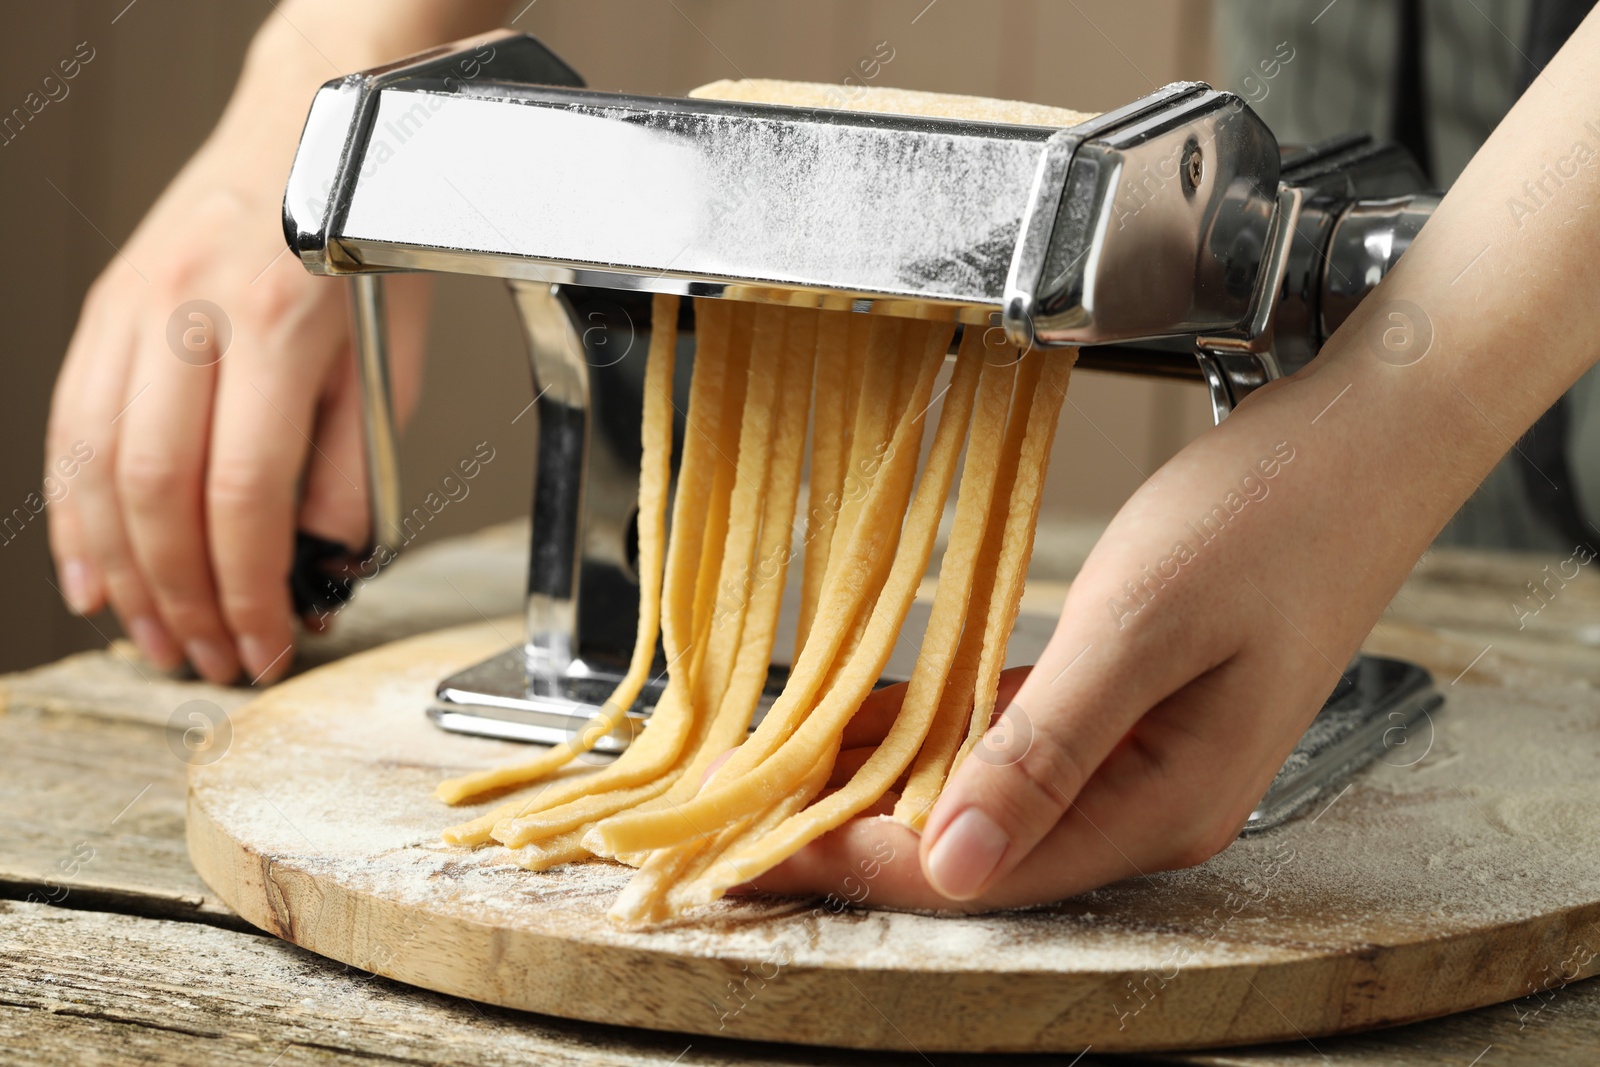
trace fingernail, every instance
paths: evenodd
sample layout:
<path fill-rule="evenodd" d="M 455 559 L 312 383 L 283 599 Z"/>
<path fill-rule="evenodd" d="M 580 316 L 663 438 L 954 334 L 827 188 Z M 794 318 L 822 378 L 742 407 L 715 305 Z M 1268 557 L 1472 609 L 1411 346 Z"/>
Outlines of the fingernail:
<path fill-rule="evenodd" d="M 288 646 L 275 647 L 264 640 L 252 635 L 243 635 L 239 641 L 240 654 L 246 670 L 250 675 L 252 684 L 260 685 L 269 684 L 278 679 L 287 669 L 292 658 Z"/>
<path fill-rule="evenodd" d="M 702 789 L 721 768 L 735 753 L 736 749 L 730 749 L 718 756 L 708 764 L 702 775 L 701 785 Z"/>
<path fill-rule="evenodd" d="M 224 684 L 233 680 L 238 672 L 238 665 L 229 647 L 210 639 L 195 639 L 186 643 L 184 647 L 188 660 L 198 673 L 209 681 Z"/>
<path fill-rule="evenodd" d="M 175 643 L 159 620 L 149 616 L 133 618 L 127 625 L 128 634 L 148 662 L 162 670 L 173 670 L 182 662 L 183 658 Z"/>
<path fill-rule="evenodd" d="M 70 559 L 63 564 L 61 571 L 62 592 L 71 609 L 79 615 L 88 615 L 93 607 L 92 598 L 92 591 L 90 587 L 91 573 L 87 564 L 78 559 Z"/>
<path fill-rule="evenodd" d="M 973 807 L 962 811 L 939 836 L 928 854 L 927 873 L 934 889 L 947 898 L 961 900 L 975 897 L 996 868 L 1010 843 L 1010 839 L 1003 829 L 980 809 Z"/>

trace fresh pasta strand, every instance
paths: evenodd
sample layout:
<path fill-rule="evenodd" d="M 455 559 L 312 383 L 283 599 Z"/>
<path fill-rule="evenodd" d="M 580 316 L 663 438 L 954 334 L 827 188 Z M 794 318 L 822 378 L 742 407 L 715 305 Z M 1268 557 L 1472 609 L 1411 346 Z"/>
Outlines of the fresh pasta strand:
<path fill-rule="evenodd" d="M 600 827 L 610 847 L 619 852 L 658 847 L 713 832 L 778 799 L 797 784 L 823 754 L 831 732 L 841 731 L 883 670 L 925 569 L 950 487 L 977 380 L 976 372 L 968 374 L 963 382 L 964 409 L 954 385 L 947 396 L 927 469 L 918 488 L 900 551 L 896 554 L 885 590 L 874 609 L 863 642 L 820 704 L 768 755 L 748 742 L 739 748 L 706 790 L 690 801 L 668 811 L 619 816 Z M 907 417 L 919 421 L 928 403 L 936 362 L 923 358 L 923 372 L 912 400 L 916 413 Z M 858 557 L 862 538 L 854 538 L 850 555 Z M 750 767 L 746 751 L 762 757 L 758 765 Z M 729 769 L 742 762 L 748 764 L 736 772 Z M 860 562 L 870 566 L 876 561 L 863 557 Z"/>
<path fill-rule="evenodd" d="M 625 711 L 648 676 L 658 632 L 669 659 L 668 683 L 644 732 L 609 766 L 560 779 L 446 833 L 460 844 L 503 843 L 514 862 L 537 872 L 595 855 L 624 860 L 638 868 L 609 914 L 630 925 L 662 922 L 720 897 L 730 886 L 751 880 L 899 787 L 895 818 L 918 828 L 953 769 L 987 728 L 1010 633 L 1018 612 L 1049 455 L 1074 353 L 1017 357 L 1009 345 L 986 353 L 980 329 L 965 330 L 947 389 L 932 395 L 955 326 L 935 309 L 890 309 L 917 319 L 805 307 L 797 298 L 789 304 L 698 300 L 696 357 L 686 437 L 668 538 L 666 489 L 671 459 L 671 329 L 658 330 L 650 345 L 640 490 L 641 623 L 629 675 L 613 697 Z M 846 725 L 884 669 L 926 569 L 959 466 L 954 519 L 921 649 L 902 704 L 885 737 L 838 790 L 826 791 Z M 808 514 L 797 524 L 806 558 L 798 580 L 801 617 L 789 679 L 757 729 L 748 728 L 768 676 L 794 541 L 808 423 L 812 426 Z M 518 786 L 560 768 L 586 741 L 468 779 Z M 926 462 L 919 464 L 927 414 L 943 397 Z M 658 297 L 653 311 L 659 324 L 676 321 L 676 301 Z M 708 777 L 709 765 L 731 747 L 732 754 Z"/>
<path fill-rule="evenodd" d="M 732 337 L 733 309 L 721 301 L 697 302 L 697 353 L 691 383 L 688 426 L 680 469 L 678 489 L 672 507 L 674 534 L 666 548 L 660 636 L 668 657 L 669 683 L 650 720 L 673 729 L 675 720 L 693 715 L 685 691 L 690 663 L 686 658 L 692 647 L 693 615 L 703 529 L 688 514 L 712 492 L 716 434 L 724 406 L 729 347 Z M 479 845 L 489 842 L 493 828 L 508 819 L 558 805 L 594 791 L 595 783 L 587 780 L 581 784 L 553 783 L 531 798 L 512 800 L 469 822 L 447 829 L 442 836 L 450 844 Z M 652 333 L 652 345 L 666 345 L 669 334 L 676 349 L 675 317 L 660 321 L 673 323 L 675 328 Z M 660 474 L 659 467 L 641 471 L 641 479 Z"/>
<path fill-rule="evenodd" d="M 830 575 L 824 586 L 824 609 L 819 615 L 822 638 L 808 643 L 790 675 L 789 681 L 757 731 L 738 748 L 718 776 L 741 775 L 786 739 L 805 715 L 829 671 L 844 636 L 847 620 L 853 619 L 867 592 L 867 586 L 873 567 L 871 549 L 882 545 L 888 535 L 884 519 L 903 507 L 903 497 L 896 496 L 914 473 L 919 424 L 908 413 L 901 419 L 886 457 L 885 467 L 867 491 L 863 514 L 870 517 L 858 530 L 857 564 L 847 572 Z M 653 844 L 623 847 L 605 837 L 610 820 L 596 827 L 596 851 L 607 854 L 654 848 Z M 676 803 L 667 810 L 642 810 L 617 817 L 623 820 L 668 817 L 682 809 Z M 924 365 L 919 387 L 924 398 L 931 387 L 936 366 Z M 888 375 L 878 375 L 863 388 L 892 388 Z M 684 783 L 691 791 L 697 783 Z"/>
<path fill-rule="evenodd" d="M 891 524 L 885 532 L 869 573 L 862 609 L 857 612 L 828 672 L 821 691 L 827 693 L 855 654 L 866 634 L 874 605 L 886 582 L 898 547 L 902 524 Z M 952 331 L 948 329 L 931 330 L 928 323 L 910 323 L 902 334 L 899 356 L 901 367 L 896 381 L 894 405 L 896 410 L 903 409 L 913 394 L 919 375 L 930 362 L 936 365 L 943 361 Z M 911 480 L 895 480 L 885 491 L 891 501 L 885 505 L 892 514 L 903 514 L 910 499 Z M 916 414 L 905 413 L 919 429 L 932 401 L 917 405 Z M 882 444 L 874 447 L 858 462 L 869 463 L 869 456 L 878 456 L 882 450 Z M 919 357 L 917 353 L 924 340 L 927 346 Z M 841 562 L 841 557 L 834 556 L 835 565 Z"/>
<path fill-rule="evenodd" d="M 879 538 L 873 561 L 862 584 L 863 595 L 827 670 L 820 692 L 827 693 L 855 653 L 865 635 L 872 608 L 881 592 L 899 543 L 902 522 L 894 521 L 886 527 Z M 896 409 L 903 408 L 926 368 L 921 358 L 934 359 L 936 354 L 927 352 L 919 359 L 917 336 L 905 332 L 898 352 L 890 355 L 899 362 L 892 403 Z M 912 490 L 910 471 L 889 478 L 882 490 L 881 506 L 885 514 L 903 516 Z M 850 475 L 858 492 L 871 485 L 884 450 L 881 443 L 857 459 L 858 469 Z M 848 547 L 854 527 L 860 516 L 858 509 L 853 515 L 841 515 L 835 534 Z M 823 579 L 837 578 L 847 558 L 843 553 L 830 555 L 831 567 Z M 912 419 L 920 437 L 922 420 Z"/>
<path fill-rule="evenodd" d="M 849 359 L 843 386 L 846 458 L 852 443 L 857 407 L 865 394 L 864 387 L 868 357 L 868 349 L 872 319 L 868 316 L 852 314 L 847 329 L 847 348 Z"/>
<path fill-rule="evenodd" d="M 1070 375 L 1078 354 L 1075 348 L 1050 354 L 1036 352 L 1023 356 L 1041 362 L 1037 387 L 1031 391 L 1025 435 L 1013 484 L 994 589 L 989 606 L 988 631 L 976 686 L 976 699 L 966 739 L 956 757 L 956 767 L 988 729 L 995 710 L 999 678 L 1004 662 L 1006 645 L 1020 609 L 1027 566 L 1030 559 L 1048 461 Z"/>
<path fill-rule="evenodd" d="M 799 486 L 806 423 L 809 413 L 813 363 L 816 341 L 816 321 L 812 314 L 792 313 L 785 337 L 786 382 L 797 383 L 775 420 L 771 480 L 766 492 L 758 559 L 750 587 L 739 591 L 736 606 L 744 616 L 740 643 L 730 679 L 710 728 L 686 778 L 692 794 L 707 765 L 744 738 L 767 681 L 792 548 L 794 515 Z"/>
<path fill-rule="evenodd" d="M 902 321 L 885 316 L 868 318 L 865 336 L 858 330 L 856 336 L 865 342 L 858 350 L 864 363 L 861 379 L 861 392 L 854 411 L 845 479 L 855 479 L 860 489 L 845 494 L 835 519 L 833 536 L 829 551 L 830 571 L 836 573 L 837 562 L 846 552 L 866 499 L 867 491 L 879 472 L 881 455 L 875 453 L 885 440 L 896 413 L 903 387 L 901 383 L 905 349 L 900 343 L 904 327 Z"/>
<path fill-rule="evenodd" d="M 806 805 L 825 787 L 838 752 L 836 743 L 796 789 L 767 810 L 748 816 L 712 837 L 682 843 L 676 847 L 653 851 L 607 913 L 615 921 L 631 925 L 658 922 L 695 903 L 687 894 L 701 874 L 725 852 L 760 836 Z"/>
<path fill-rule="evenodd" d="M 692 765 L 663 798 L 636 810 L 646 811 L 676 804 L 694 795 L 705 768 L 745 731 L 767 676 L 790 545 L 788 541 L 797 490 L 806 411 L 798 404 L 783 413 L 776 429 L 775 456 L 785 462 L 776 471 L 774 491 L 768 499 L 771 534 L 763 536 L 763 559 L 777 558 L 776 572 L 759 585 L 751 598 L 746 625 L 753 638 L 742 647 L 722 713 L 721 729 L 709 735 Z M 653 851 L 642 858 L 640 869 L 612 907 L 612 915 L 621 921 L 635 923 L 654 922 L 668 917 L 665 896 L 668 889 L 702 869 L 699 847 Z M 789 356 L 798 369 L 810 370 L 808 338 L 816 332 L 799 320 L 791 322 Z M 597 854 L 610 855 L 601 837 L 592 831 L 584 837 L 584 844 Z M 801 804 L 815 793 L 815 789 L 794 799 Z M 817 787 L 827 780 L 825 770 Z"/>
<path fill-rule="evenodd" d="M 693 513 L 712 492 L 716 438 L 722 418 L 724 392 L 728 387 L 728 348 L 732 341 L 732 309 L 724 301 L 696 299 L 696 351 L 684 445 L 672 515 L 672 537 L 667 549 L 667 574 L 664 587 L 663 644 L 669 665 L 679 665 L 694 640 L 694 596 L 706 527 L 694 520 Z"/>
<path fill-rule="evenodd" d="M 849 431 L 846 424 L 848 389 L 832 388 L 832 383 L 849 380 L 848 333 L 852 315 L 844 311 L 824 311 L 815 325 L 816 341 L 814 356 L 817 380 L 828 384 L 816 390 L 812 431 L 811 472 L 805 528 L 805 554 L 795 648 L 791 662 L 798 659 L 810 630 L 821 595 L 838 508 L 842 505 L 845 477 L 849 462 Z"/>
<path fill-rule="evenodd" d="M 652 323 L 671 323 L 671 328 L 653 328 L 647 358 L 642 419 L 642 455 L 638 497 L 640 604 L 636 643 L 626 675 L 596 715 L 568 742 L 554 747 L 532 761 L 448 780 L 438 787 L 437 795 L 448 803 L 459 803 L 473 796 L 544 777 L 582 753 L 591 750 L 598 741 L 618 728 L 637 698 L 653 664 L 660 628 L 667 500 L 673 444 L 672 390 L 676 350 L 678 297 L 658 294 L 652 301 Z"/>
<path fill-rule="evenodd" d="M 996 685 L 1010 631 L 1002 631 L 1002 613 L 990 619 L 988 610 L 995 590 L 995 582 L 978 582 L 969 603 L 966 628 L 933 724 L 893 812 L 894 818 L 919 831 L 944 783 L 975 714 L 974 707 L 979 678 L 992 672 Z M 1037 388 L 1043 360 L 1018 360 L 1006 368 L 1013 380 L 1011 410 L 1000 455 L 994 469 L 995 486 L 978 567 L 979 574 L 998 575 L 1010 501 L 1025 436 L 1032 397 Z M 1015 359 L 1015 348 L 1005 349 Z"/>
<path fill-rule="evenodd" d="M 803 312 L 792 312 L 787 332 L 787 358 L 796 385 L 775 426 L 773 481 L 765 502 L 757 581 L 744 607 L 747 613 L 745 632 L 729 687 L 721 706 L 695 739 L 692 757 L 665 794 L 637 806 L 637 811 L 651 811 L 677 804 L 695 795 L 707 766 L 744 737 L 766 682 L 792 547 L 792 531 L 808 409 L 811 361 L 815 343 L 815 322 Z M 587 847 L 597 855 L 617 857 L 592 830 L 583 838 Z"/>
<path fill-rule="evenodd" d="M 754 565 L 747 565 L 743 586 L 723 589 L 725 602 L 718 614 L 739 615 L 730 625 L 743 634 L 716 714 L 704 716 L 707 727 L 692 741 L 686 763 L 648 785 L 580 798 L 556 809 L 543 811 L 506 823 L 504 835 L 497 826 L 495 836 L 509 846 L 518 846 L 570 831 L 581 833 L 589 825 L 624 808 L 638 807 L 666 794 L 665 803 L 675 802 L 680 781 L 695 788 L 707 764 L 743 737 L 766 682 L 791 547 L 793 518 L 800 477 L 801 448 L 808 414 L 815 321 L 811 314 L 774 308 L 780 315 L 767 337 L 768 343 L 783 345 L 784 359 L 770 361 L 782 367 L 781 385 L 786 387 L 786 398 L 771 423 L 770 463 Z"/>
<path fill-rule="evenodd" d="M 1005 370 L 987 367 L 981 337 L 974 330 L 964 338 L 946 407 L 955 421 L 973 424 L 965 464 L 977 476 L 962 479 L 952 531 L 942 564 L 923 646 L 896 719 L 882 742 L 846 786 L 810 808 L 796 814 L 716 864 L 705 874 L 703 890 L 693 896 L 697 902 L 708 902 L 730 886 L 756 878 L 816 838 L 874 803 L 893 785 L 919 750 L 938 706 L 960 640 L 988 522 L 995 482 L 983 473 L 992 470 L 1001 452 L 1004 416 L 1013 379 Z M 981 374 L 976 402 L 968 380 Z"/>
<path fill-rule="evenodd" d="M 588 858 L 590 854 L 580 841 L 578 833 L 570 833 L 512 850 L 519 865 L 530 871 L 541 871 Z"/>
<path fill-rule="evenodd" d="M 881 471 L 868 490 L 862 513 L 869 521 L 862 521 L 851 549 L 858 558 L 854 567 L 832 576 L 824 583 L 823 608 L 818 615 L 821 637 L 808 642 L 785 687 L 757 730 L 736 749 L 718 775 L 737 775 L 746 771 L 786 738 L 804 717 L 823 681 L 844 636 L 845 622 L 854 618 L 872 568 L 872 551 L 886 539 L 885 523 L 897 485 L 913 476 L 917 454 L 914 438 L 920 439 L 920 422 L 908 411 L 896 428 Z M 918 386 L 923 397 L 930 391 L 937 366 L 927 365 Z M 656 846 L 618 847 L 615 841 L 603 841 L 606 854 L 637 851 Z M 631 813 L 621 818 L 648 818 L 652 813 Z M 607 822 L 595 829 L 603 837 Z"/>
<path fill-rule="evenodd" d="M 721 562 L 730 515 L 731 497 L 737 473 L 737 456 L 747 393 L 750 346 L 754 335 L 755 306 L 735 301 L 725 371 L 726 381 L 715 446 L 711 489 L 707 497 L 699 502 L 703 527 L 701 559 L 695 592 L 692 641 L 696 649 L 691 654 L 697 661 L 690 673 L 696 674 L 709 646 L 705 638 L 712 621 L 721 573 Z"/>
<path fill-rule="evenodd" d="M 760 840 L 812 802 L 826 786 L 838 755 L 839 746 L 836 741 L 794 790 L 762 813 L 722 832 L 687 864 L 663 900 L 665 914 L 671 915 L 711 901 L 702 889 L 707 869 L 730 853 L 737 852 Z M 639 922 L 623 913 L 619 896 L 618 907 L 608 913 L 612 918 L 627 922 Z M 716 895 L 720 896 L 729 886 L 721 886 Z"/>
<path fill-rule="evenodd" d="M 707 369 L 722 382 L 717 436 L 710 452 L 697 452 L 696 460 L 713 467 L 708 489 L 711 501 L 701 538 L 702 548 L 694 590 L 695 644 L 685 651 L 691 659 L 681 689 L 670 685 L 647 730 L 614 763 L 588 777 L 545 790 L 536 803 L 492 824 L 489 835 L 512 848 L 552 835 L 572 831 L 629 806 L 656 797 L 671 785 L 670 772 L 699 724 L 704 724 L 714 685 L 705 679 L 723 668 L 719 661 L 707 662 L 715 619 L 708 598 L 714 599 L 719 576 L 747 564 L 753 538 L 752 493 L 742 493 L 737 509 L 732 498 L 741 485 L 758 487 L 765 482 L 770 449 L 770 411 L 775 399 L 782 362 L 774 359 L 750 360 L 758 310 L 747 306 L 733 309 L 726 346 L 707 352 L 707 358 L 722 365 Z M 762 340 L 771 347 L 771 315 L 782 315 L 782 308 L 759 308 L 766 325 Z M 741 459 L 751 470 L 741 481 L 737 469 Z"/>
<path fill-rule="evenodd" d="M 781 373 L 786 359 L 766 357 L 749 362 L 748 389 L 736 456 L 722 458 L 731 466 L 732 489 L 729 501 L 726 538 L 707 631 L 706 657 L 695 677 L 697 706 L 712 709 L 720 707 L 732 669 L 745 617 L 742 603 L 729 603 L 739 598 L 753 570 L 762 517 L 761 498 L 768 485 L 772 456 L 772 431 Z M 777 305 L 758 306 L 753 325 L 752 349 L 764 353 L 782 353 L 787 309 Z"/>

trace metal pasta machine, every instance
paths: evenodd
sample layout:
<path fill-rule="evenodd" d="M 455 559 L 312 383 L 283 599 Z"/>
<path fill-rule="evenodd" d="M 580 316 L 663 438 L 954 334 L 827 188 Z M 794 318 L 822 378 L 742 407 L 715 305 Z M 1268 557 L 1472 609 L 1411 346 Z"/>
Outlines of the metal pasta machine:
<path fill-rule="evenodd" d="M 685 359 L 692 353 L 693 303 L 683 300 L 678 322 L 650 322 L 650 293 L 760 300 L 846 299 L 861 313 L 902 301 L 945 304 L 964 329 L 1001 329 L 1019 347 L 1081 346 L 1080 367 L 1204 381 L 1218 421 L 1250 390 L 1301 367 L 1401 255 L 1438 200 L 1405 152 L 1359 134 L 1285 150 L 1239 96 L 1196 82 L 1179 83 L 1066 129 L 598 92 L 533 37 L 499 32 L 327 83 L 314 97 L 283 202 L 286 240 L 311 273 L 353 276 L 372 508 L 373 552 L 399 529 L 398 479 L 387 385 L 381 275 L 394 270 L 459 272 L 507 278 L 526 331 L 538 422 L 524 645 L 441 681 L 430 715 L 445 729 L 545 742 L 562 740 L 602 702 L 623 671 L 633 644 L 638 595 L 632 569 L 640 384 L 624 354 L 654 328 L 678 331 Z M 1356 765 L 1387 751 L 1440 702 L 1427 671 L 1404 662 L 1359 655 L 1255 814 L 1250 827 L 1275 825 Z M 340 549 L 302 544 L 296 581 L 303 605 L 347 594 Z M 661 691 L 658 678 L 633 711 L 634 730 Z M 620 751 L 632 734 L 604 738 L 601 751 Z"/>

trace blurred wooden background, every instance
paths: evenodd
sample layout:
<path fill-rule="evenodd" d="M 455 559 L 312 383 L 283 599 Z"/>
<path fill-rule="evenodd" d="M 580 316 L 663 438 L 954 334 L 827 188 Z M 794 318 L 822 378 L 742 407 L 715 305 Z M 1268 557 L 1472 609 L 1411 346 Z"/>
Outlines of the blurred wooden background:
<path fill-rule="evenodd" d="M 9 242 L 0 263 L 5 355 L 0 364 L 0 515 L 39 489 L 47 400 L 85 289 L 219 116 L 254 28 L 274 10 L 265 0 L 58 0 L 54 3 L 8 6 L 0 39 L 0 101 L 8 111 L 82 41 L 95 48 L 95 60 L 0 155 L 0 219 Z M 509 4 L 506 19 L 544 40 L 599 88 L 677 95 L 716 78 L 750 76 L 841 82 L 884 41 L 894 53 L 873 84 L 1031 100 L 1087 110 L 1108 110 L 1177 77 L 1216 80 L 1210 47 L 1211 3 L 1200 0 L 749 0 L 533 0 Z M 460 506 L 447 509 L 424 535 L 429 540 L 527 512 L 533 420 L 509 421 L 532 398 L 518 328 L 503 288 L 492 280 L 449 277 L 439 286 L 423 403 L 403 439 L 407 500 L 423 496 L 441 472 L 488 435 L 500 455 Z M 1210 421 L 1200 387 L 1082 374 L 1064 412 L 1039 552 L 1048 555 L 1053 532 L 1105 520 L 1142 479 Z M 99 643 L 118 632 L 109 614 L 87 622 L 73 617 L 58 602 L 42 516 L 0 547 L 0 670 L 20 668 Z"/>

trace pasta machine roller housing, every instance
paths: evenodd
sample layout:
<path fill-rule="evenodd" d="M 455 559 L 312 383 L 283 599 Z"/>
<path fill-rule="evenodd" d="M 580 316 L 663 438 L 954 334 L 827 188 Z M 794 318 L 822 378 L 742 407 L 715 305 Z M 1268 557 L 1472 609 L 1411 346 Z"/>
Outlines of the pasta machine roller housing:
<path fill-rule="evenodd" d="M 381 272 L 431 270 L 507 278 L 526 330 L 539 420 L 525 644 L 443 681 L 431 714 L 444 728 L 539 741 L 561 740 L 583 722 L 621 676 L 631 649 L 638 599 L 631 526 L 638 463 L 639 375 L 625 355 L 652 329 L 676 330 L 686 359 L 692 352 L 693 303 L 684 300 L 677 323 L 650 322 L 651 292 L 945 316 L 968 329 L 1000 329 L 1022 348 L 1081 347 L 1080 367 L 1204 380 L 1219 420 L 1251 389 L 1303 365 L 1402 252 L 1435 203 L 1406 153 L 1358 135 L 1286 152 L 1241 98 L 1198 82 L 1179 82 L 1069 129 L 593 91 L 533 37 L 498 32 L 325 84 L 313 101 L 283 201 L 286 240 L 311 273 L 353 276 L 376 552 L 400 533 L 401 513 L 384 349 Z M 1352 664 L 1313 731 L 1280 776 L 1252 824 L 1276 822 L 1439 700 L 1420 667 L 1362 656 Z M 631 718 L 635 729 L 661 690 L 661 678 L 647 686 Z M 601 742 L 601 752 L 626 746 L 627 729 Z"/>

